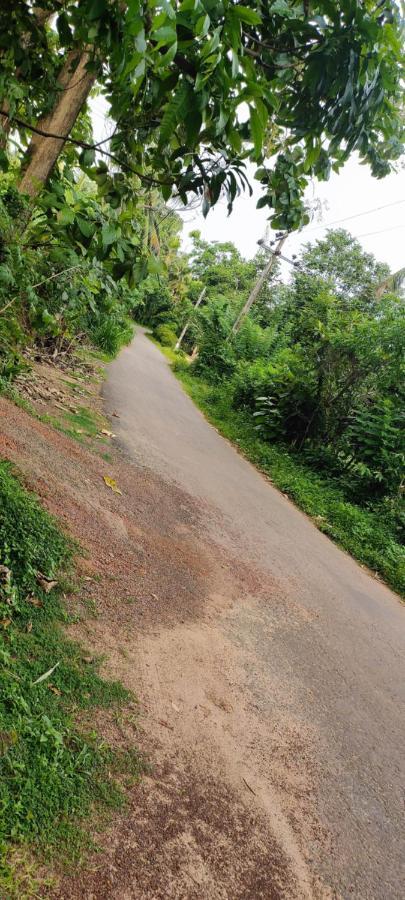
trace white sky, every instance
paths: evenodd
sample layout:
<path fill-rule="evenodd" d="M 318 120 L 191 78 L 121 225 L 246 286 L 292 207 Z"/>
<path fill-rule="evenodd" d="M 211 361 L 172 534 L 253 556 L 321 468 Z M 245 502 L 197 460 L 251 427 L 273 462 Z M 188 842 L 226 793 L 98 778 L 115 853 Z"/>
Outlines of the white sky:
<path fill-rule="evenodd" d="M 287 257 L 299 253 L 300 247 L 308 241 L 313 241 L 325 234 L 327 224 L 370 210 L 374 211 L 335 226 L 345 228 L 358 238 L 365 250 L 374 254 L 379 260 L 387 263 L 393 272 L 405 266 L 405 167 L 384 179 L 378 180 L 372 177 L 368 167 L 360 165 L 356 157 L 352 157 L 338 176 L 333 172 L 328 182 L 314 182 L 308 192 L 308 201 L 319 200 L 322 206 L 321 219 L 317 218 L 301 232 L 290 236 L 283 251 Z M 199 210 L 185 210 L 181 212 L 184 225 L 182 238 L 184 250 L 190 248 L 189 231 L 199 229 L 203 238 L 208 241 L 232 241 L 246 258 L 252 257 L 258 248 L 257 241 L 265 236 L 268 223 L 268 209 L 256 210 L 256 203 L 262 192 L 260 185 L 253 178 L 254 166 L 249 169 L 249 179 L 255 192 L 252 197 L 245 193 L 236 198 L 232 214 L 228 217 L 225 200 L 218 203 L 205 220 Z M 110 134 L 113 126 L 107 115 L 108 107 L 102 96 L 92 99 L 91 108 L 95 138 L 101 140 Z M 287 276 L 291 268 L 285 263 L 282 268 L 283 275 Z"/>
<path fill-rule="evenodd" d="M 283 251 L 287 257 L 298 253 L 301 246 L 308 241 L 313 241 L 325 235 L 326 224 L 389 204 L 396 204 L 384 209 L 379 209 L 335 226 L 344 228 L 359 239 L 364 249 L 372 253 L 381 261 L 388 263 L 393 272 L 405 265 L 405 168 L 380 180 L 373 178 L 368 167 L 360 165 L 356 158 L 351 158 L 338 175 L 333 172 L 328 182 L 315 182 L 308 192 L 308 200 L 317 199 L 322 202 L 322 216 L 317 218 L 301 232 L 290 236 Z M 204 219 L 199 210 L 183 214 L 184 221 L 183 242 L 185 249 L 190 246 L 189 232 L 198 228 L 205 240 L 232 241 L 245 257 L 252 257 L 258 248 L 257 241 L 264 237 L 268 223 L 268 209 L 256 210 L 256 203 L 262 189 L 258 183 L 250 179 L 255 195 L 250 198 L 246 192 L 236 199 L 232 214 L 228 218 L 226 203 L 221 201 Z"/>

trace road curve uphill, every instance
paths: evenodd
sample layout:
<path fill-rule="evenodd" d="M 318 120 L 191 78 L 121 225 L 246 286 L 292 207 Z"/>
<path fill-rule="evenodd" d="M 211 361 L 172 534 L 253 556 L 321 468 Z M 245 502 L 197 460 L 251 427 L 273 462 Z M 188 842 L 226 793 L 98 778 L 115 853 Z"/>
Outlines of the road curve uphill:
<path fill-rule="evenodd" d="M 220 773 L 223 789 L 236 792 L 242 805 L 252 813 L 238 829 L 254 827 L 264 846 L 271 833 L 292 866 L 291 887 L 277 886 L 277 874 L 262 873 L 256 888 L 243 887 L 243 872 L 235 889 L 227 869 L 212 879 L 201 839 L 199 868 L 189 869 L 194 891 L 172 885 L 166 896 L 214 898 L 256 897 L 348 897 L 399 900 L 405 896 L 404 790 L 405 782 L 405 609 L 399 598 L 323 535 L 306 517 L 207 422 L 176 380 L 165 357 L 140 328 L 132 344 L 110 365 L 103 395 L 118 441 L 137 466 L 144 467 L 184 494 L 198 513 L 201 541 L 216 546 L 223 576 L 211 573 L 204 615 L 193 621 L 178 620 L 139 638 L 140 695 L 154 711 L 153 720 L 166 725 L 168 705 L 175 723 L 163 728 L 167 759 L 182 759 L 183 772 L 204 769 L 201 779 L 216 785 Z M 183 810 L 185 848 L 191 844 L 187 837 L 187 810 Z M 150 513 L 159 518 L 159 508 Z M 198 545 L 198 533 L 191 538 Z"/>

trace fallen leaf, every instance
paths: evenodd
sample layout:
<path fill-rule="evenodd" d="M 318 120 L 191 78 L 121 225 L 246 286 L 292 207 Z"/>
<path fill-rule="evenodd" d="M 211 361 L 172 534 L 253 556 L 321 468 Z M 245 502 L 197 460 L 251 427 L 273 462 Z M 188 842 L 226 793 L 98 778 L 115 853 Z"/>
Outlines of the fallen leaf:
<path fill-rule="evenodd" d="M 40 683 L 47 679 L 55 670 L 60 664 L 59 660 L 55 665 L 48 670 L 36 679 L 32 684 L 35 685 Z"/>
<path fill-rule="evenodd" d="M 158 601 L 159 598 L 158 597 L 155 593 L 151 593 L 151 597 L 155 600 Z"/>
<path fill-rule="evenodd" d="M 117 412 L 113 411 L 115 412 L 112 412 L 112 416 L 119 418 L 120 416 Z"/>
<path fill-rule="evenodd" d="M 5 618 L 1 620 L 0 621 L 1 626 L 5 629 L 8 628 L 11 623 L 12 620 L 9 618 Z"/>
<path fill-rule="evenodd" d="M 171 704 L 172 708 L 177 712 L 180 712 L 180 709 L 172 700 Z"/>
<path fill-rule="evenodd" d="M 32 630 L 32 628 L 33 626 L 31 621 L 27 623 L 26 630 L 29 634 Z"/>
<path fill-rule="evenodd" d="M 102 429 L 100 433 L 109 437 L 114 438 L 116 435 L 112 432 L 106 429 Z"/>
<path fill-rule="evenodd" d="M 27 602 L 34 606 L 38 608 L 43 607 L 43 603 L 42 601 L 35 597 L 27 597 Z"/>
<path fill-rule="evenodd" d="M 83 656 L 81 660 L 87 664 L 91 664 L 93 661 L 93 657 L 89 656 Z"/>
<path fill-rule="evenodd" d="M 8 584 L 11 580 L 11 571 L 8 567 L 4 565 L 0 565 L 0 579 Z"/>
<path fill-rule="evenodd" d="M 44 591 L 48 594 L 53 588 L 57 586 L 57 581 L 51 579 L 39 572 L 38 572 L 36 577 L 39 584 Z"/>
<path fill-rule="evenodd" d="M 106 485 L 111 488 L 112 491 L 118 494 L 122 495 L 122 491 L 118 488 L 116 481 L 112 478 L 108 476 L 103 476 L 103 479 Z"/>
<path fill-rule="evenodd" d="M 48 684 L 47 687 L 56 695 L 61 696 L 62 692 L 54 685 L 52 684 Z"/>

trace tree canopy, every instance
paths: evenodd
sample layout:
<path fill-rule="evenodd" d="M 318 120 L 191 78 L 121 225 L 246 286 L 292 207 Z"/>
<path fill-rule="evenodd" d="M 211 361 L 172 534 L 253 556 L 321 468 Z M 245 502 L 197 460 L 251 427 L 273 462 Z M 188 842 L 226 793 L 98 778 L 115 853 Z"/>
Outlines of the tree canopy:
<path fill-rule="evenodd" d="M 400 111 L 402 50 L 400 9 L 397 2 L 306 0 L 181 0 L 127 0 L 41 0 L 40 9 L 26 0 L 18 0 L 1 11 L 0 76 L 0 104 L 3 126 L 19 133 L 18 154 L 25 169 L 22 187 L 32 194 L 46 181 L 67 140 L 79 153 L 79 163 L 90 176 L 96 177 L 101 156 L 117 170 L 137 174 L 142 184 L 158 186 L 165 200 L 177 193 L 185 204 L 192 193 L 202 196 L 205 213 L 225 190 L 230 209 L 239 190 L 247 186 L 245 161 L 252 160 L 264 191 L 258 205 L 269 205 L 275 227 L 291 229 L 305 222 L 303 192 L 311 176 L 324 179 L 356 150 L 378 178 L 386 174 L 401 151 Z M 88 118 L 84 115 L 88 96 L 96 83 L 107 99 L 115 126 L 110 142 L 95 149 Z M 120 182 L 115 179 L 114 192 L 120 194 Z M 33 133 L 28 155 L 24 147 Z"/>

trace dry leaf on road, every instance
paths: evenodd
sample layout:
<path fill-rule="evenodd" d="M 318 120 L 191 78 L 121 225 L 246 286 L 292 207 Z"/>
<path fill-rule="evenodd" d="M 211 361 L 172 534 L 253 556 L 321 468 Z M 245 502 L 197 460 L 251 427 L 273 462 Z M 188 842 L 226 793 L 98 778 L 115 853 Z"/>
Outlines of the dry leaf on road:
<path fill-rule="evenodd" d="M 111 488 L 112 491 L 118 494 L 122 495 L 122 491 L 118 488 L 116 481 L 112 478 L 108 476 L 103 476 L 103 479 L 106 485 Z"/>

